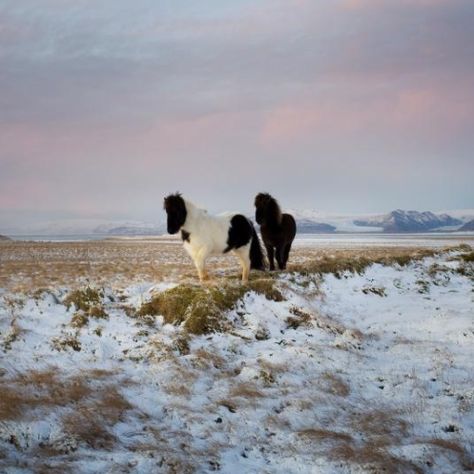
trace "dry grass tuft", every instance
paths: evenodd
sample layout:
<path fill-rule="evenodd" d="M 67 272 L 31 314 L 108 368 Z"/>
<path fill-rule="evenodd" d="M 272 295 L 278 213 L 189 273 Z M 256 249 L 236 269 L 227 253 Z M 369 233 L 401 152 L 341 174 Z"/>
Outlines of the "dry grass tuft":
<path fill-rule="evenodd" d="M 94 289 L 90 287 L 86 287 L 88 288 L 75 290 L 68 294 L 64 300 L 63 303 L 69 310 L 73 305 L 77 312 L 73 316 L 71 322 L 71 326 L 77 328 L 81 328 L 87 325 L 89 321 L 89 318 L 103 319 L 107 319 L 108 315 L 105 311 L 101 303 L 101 300 L 104 296 L 103 290 Z"/>
<path fill-rule="evenodd" d="M 328 372 L 324 372 L 321 376 L 319 380 L 319 384 L 320 389 L 327 393 L 328 393 L 342 397 L 347 397 L 350 393 L 350 386 L 339 376 L 333 373 Z"/>
<path fill-rule="evenodd" d="M 377 295 L 381 297 L 386 297 L 386 289 L 383 287 L 375 287 L 367 286 L 361 289 L 362 292 L 367 295 L 369 294 L 373 294 Z"/>
<path fill-rule="evenodd" d="M 465 243 L 461 243 L 461 244 L 454 246 L 447 247 L 447 248 L 443 250 L 448 251 L 454 251 L 465 252 L 469 252 L 473 251 L 473 249 L 471 245 Z"/>
<path fill-rule="evenodd" d="M 77 311 L 81 310 L 87 313 L 92 306 L 100 304 L 101 300 L 103 296 L 103 291 L 88 287 L 84 289 L 75 290 L 68 294 L 64 300 L 63 299 L 63 304 L 69 309 L 73 304 Z"/>
<path fill-rule="evenodd" d="M 276 281 L 271 278 L 258 278 L 260 279 L 251 280 L 249 281 L 248 288 L 253 291 L 266 297 L 266 299 L 278 302 L 285 301 L 285 299 L 281 292 L 276 286 Z"/>
<path fill-rule="evenodd" d="M 224 358 L 215 353 L 213 353 L 205 349 L 201 348 L 194 352 L 194 358 L 192 362 L 194 367 L 199 368 L 208 369 L 212 367 L 216 369 L 223 369 L 226 363 Z"/>
<path fill-rule="evenodd" d="M 80 342 L 77 338 L 77 336 L 69 335 L 64 335 L 66 336 L 52 338 L 51 345 L 54 350 L 61 351 L 67 351 L 69 348 L 77 352 L 81 352 L 82 346 Z"/>
<path fill-rule="evenodd" d="M 265 396 L 264 393 L 259 390 L 255 385 L 248 382 L 241 382 L 231 388 L 230 393 L 230 397 L 237 397 L 244 398 L 248 400 L 250 399 L 261 398 Z"/>
<path fill-rule="evenodd" d="M 78 312 L 73 315 L 73 316 L 70 323 L 72 327 L 77 328 L 81 328 L 87 325 L 89 320 L 88 316 L 84 313 L 82 312 Z"/>
<path fill-rule="evenodd" d="M 470 251 L 472 252 L 466 253 L 461 255 L 461 258 L 466 262 L 474 262 L 474 251 Z"/>
<path fill-rule="evenodd" d="M 312 326 L 311 322 L 313 318 L 311 314 L 298 307 L 292 307 L 289 312 L 294 316 L 289 316 L 285 321 L 288 329 L 297 329 L 301 326 L 307 328 Z"/>
<path fill-rule="evenodd" d="M 13 344 L 19 337 L 24 330 L 17 324 L 16 318 L 13 318 L 10 324 L 10 328 L 5 332 L 1 341 L 1 345 L 4 351 L 11 350 Z"/>

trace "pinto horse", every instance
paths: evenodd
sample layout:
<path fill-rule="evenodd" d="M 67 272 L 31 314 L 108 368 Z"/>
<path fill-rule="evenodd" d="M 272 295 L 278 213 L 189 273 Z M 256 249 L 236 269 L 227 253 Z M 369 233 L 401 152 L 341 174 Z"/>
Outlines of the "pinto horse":
<path fill-rule="evenodd" d="M 256 220 L 260 227 L 262 238 L 267 251 L 271 271 L 275 269 L 274 260 L 275 255 L 279 269 L 282 270 L 286 269 L 286 265 L 289 257 L 291 246 L 296 234 L 296 222 L 292 215 L 284 213 L 282 214 L 279 204 L 269 193 L 259 193 L 255 199 L 256 215 L 255 213 Z"/>
<path fill-rule="evenodd" d="M 206 210 L 199 208 L 189 201 L 183 198 L 180 193 L 168 195 L 164 200 L 164 208 L 167 214 L 167 229 L 169 234 L 175 234 L 180 231 L 184 247 L 193 260 L 201 282 L 209 278 L 205 268 L 205 262 L 208 256 L 225 254 L 231 251 L 239 258 L 242 268 L 242 283 L 248 283 L 250 269 L 264 270 L 264 259 L 258 236 L 251 221 L 241 214 L 224 214 L 216 216 L 209 215 Z"/>

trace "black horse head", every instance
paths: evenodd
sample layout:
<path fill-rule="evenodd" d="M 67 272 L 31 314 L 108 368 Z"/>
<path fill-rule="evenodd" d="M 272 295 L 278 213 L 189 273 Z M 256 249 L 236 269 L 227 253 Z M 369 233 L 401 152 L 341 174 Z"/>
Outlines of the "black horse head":
<path fill-rule="evenodd" d="M 255 198 L 255 202 L 256 212 L 255 216 L 256 220 L 259 225 L 267 224 L 272 226 L 277 225 L 281 223 L 282 216 L 280 208 L 277 201 L 268 193 L 259 193 Z"/>
<path fill-rule="evenodd" d="M 175 234 L 179 231 L 186 221 L 187 213 L 185 202 L 180 193 L 175 193 L 168 196 L 164 198 L 164 208 L 167 214 L 167 230 L 169 234 Z"/>

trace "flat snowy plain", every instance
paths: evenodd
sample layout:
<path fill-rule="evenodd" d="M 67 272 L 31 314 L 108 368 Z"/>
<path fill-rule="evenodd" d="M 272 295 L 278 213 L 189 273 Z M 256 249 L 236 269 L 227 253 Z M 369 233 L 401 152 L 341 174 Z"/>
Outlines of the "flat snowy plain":
<path fill-rule="evenodd" d="M 0 473 L 192 473 L 289 473 L 468 472 L 474 470 L 474 267 L 472 249 L 453 240 L 389 241 L 363 242 L 347 239 L 329 244 L 301 238 L 292 255 L 289 272 L 269 276 L 256 273 L 252 278 L 272 284 L 269 293 L 250 288 L 219 316 L 223 323 L 218 332 L 191 334 L 184 324 L 168 324 L 164 315 L 147 315 L 142 305 L 177 288 L 195 289 L 196 275 L 180 244 L 171 240 L 58 243 L 13 242 L 0 245 Z M 212 259 L 211 270 L 216 279 L 209 289 L 239 288 L 237 262 L 232 259 Z M 81 309 L 70 301 L 74 290 L 90 292 L 90 301 Z"/>

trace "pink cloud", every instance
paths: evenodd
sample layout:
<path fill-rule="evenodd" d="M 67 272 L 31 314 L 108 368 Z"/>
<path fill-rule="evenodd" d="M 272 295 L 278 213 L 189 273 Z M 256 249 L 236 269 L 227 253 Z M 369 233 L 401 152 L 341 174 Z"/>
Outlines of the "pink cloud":
<path fill-rule="evenodd" d="M 449 141 L 456 137 L 472 120 L 472 109 L 474 98 L 449 89 L 434 85 L 423 85 L 417 88 L 408 88 L 400 91 L 386 92 L 370 98 L 356 98 L 341 100 L 335 97 L 309 101 L 296 100 L 292 102 L 287 102 L 270 110 L 266 115 L 260 133 L 260 141 L 263 146 L 269 148 L 278 147 L 282 145 L 309 144 L 330 138 L 335 140 L 368 138 L 375 133 L 385 136 L 415 137 L 422 141 Z"/>
<path fill-rule="evenodd" d="M 393 4 L 390 0 L 343 0 L 342 4 L 342 8 L 348 10 L 378 9 L 382 9 Z M 442 5 L 446 5 L 452 2 L 450 0 L 399 0 L 396 2 L 396 6 L 411 7 L 409 6 L 420 7 L 432 7 Z"/>

